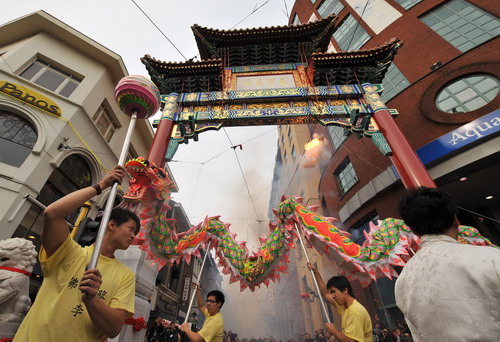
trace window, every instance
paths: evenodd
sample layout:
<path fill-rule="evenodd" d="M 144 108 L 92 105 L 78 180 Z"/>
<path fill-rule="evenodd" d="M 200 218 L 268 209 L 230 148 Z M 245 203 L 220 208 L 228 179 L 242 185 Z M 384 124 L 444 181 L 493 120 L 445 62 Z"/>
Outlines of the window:
<path fill-rule="evenodd" d="M 346 158 L 334 173 L 340 187 L 341 196 L 351 189 L 358 181 L 357 177 L 352 164 L 348 158 Z"/>
<path fill-rule="evenodd" d="M 324 18 L 328 16 L 333 13 L 338 15 L 342 10 L 345 6 L 339 1 L 341 0 L 325 0 L 318 6 L 317 10 L 321 17 Z"/>
<path fill-rule="evenodd" d="M 300 25 L 301 23 L 301 22 L 297 14 L 295 14 L 293 20 L 292 24 L 295 25 Z"/>
<path fill-rule="evenodd" d="M 440 91 L 436 99 L 436 106 L 441 110 L 448 113 L 455 113 L 472 111 L 482 107 L 494 99 L 499 94 L 499 80 L 493 76 L 480 74 L 463 77 L 448 84 Z"/>
<path fill-rule="evenodd" d="M 452 0 L 436 8 L 429 13 L 422 16 L 421 19 L 423 22 L 462 52 L 467 51 L 484 42 L 500 34 L 500 20 L 469 3 L 463 0 Z"/>
<path fill-rule="evenodd" d="M 398 3 L 405 9 L 407 10 L 414 6 L 423 0 L 394 0 Z"/>
<path fill-rule="evenodd" d="M 28 68 L 21 72 L 20 76 L 29 80 L 39 85 L 57 93 L 63 96 L 68 97 L 72 94 L 81 81 L 73 76 L 58 69 L 50 64 L 37 59 Z"/>
<path fill-rule="evenodd" d="M 32 124 L 22 117 L 7 111 L 0 110 L 0 162 L 17 167 L 21 166 L 31 152 L 38 138 L 37 132 Z"/>
<path fill-rule="evenodd" d="M 357 50 L 368 41 L 371 37 L 357 21 L 350 15 L 348 15 L 346 20 L 338 27 L 333 36 L 337 43 L 343 51 Z"/>
<path fill-rule="evenodd" d="M 388 101 L 398 94 L 410 85 L 410 83 L 397 67 L 394 63 L 391 63 L 385 76 L 382 83 L 384 90 L 381 98 L 384 102 Z"/>
<path fill-rule="evenodd" d="M 92 183 L 92 177 L 90 168 L 87 162 L 80 156 L 76 154 L 72 154 L 65 159 L 58 168 L 53 171 L 45 185 L 41 190 L 37 200 L 38 200 L 45 205 L 48 205 L 68 194 L 77 190 L 90 186 Z M 72 219 L 70 222 L 74 222 Z"/>
<path fill-rule="evenodd" d="M 296 158 L 295 146 L 292 146 L 292 149 L 291 154 L 294 161 Z"/>
<path fill-rule="evenodd" d="M 288 138 L 291 139 L 292 137 L 292 131 L 291 126 L 288 126 Z"/>
<path fill-rule="evenodd" d="M 345 128 L 331 125 L 326 127 L 328 128 L 327 129 L 332 143 L 336 150 L 347 138 L 347 135 L 345 135 Z"/>
<path fill-rule="evenodd" d="M 80 156 L 76 154 L 72 154 L 65 159 L 60 165 L 59 170 L 63 173 L 66 178 L 76 186 L 75 190 L 67 191 L 70 192 L 83 188 L 88 187 L 92 184 L 92 177 L 90 168 L 86 161 Z"/>
<path fill-rule="evenodd" d="M 113 135 L 116 130 L 116 126 L 108 113 L 103 103 L 94 116 L 93 121 L 99 131 L 108 143 L 110 141 Z"/>
<path fill-rule="evenodd" d="M 369 214 L 369 218 L 365 219 L 362 220 L 353 226 L 349 231 L 351 235 L 351 240 L 360 245 L 366 240 L 365 235 L 364 237 L 364 232 L 369 232 L 370 230 L 370 223 L 378 224 L 379 216 L 376 212 Z"/>

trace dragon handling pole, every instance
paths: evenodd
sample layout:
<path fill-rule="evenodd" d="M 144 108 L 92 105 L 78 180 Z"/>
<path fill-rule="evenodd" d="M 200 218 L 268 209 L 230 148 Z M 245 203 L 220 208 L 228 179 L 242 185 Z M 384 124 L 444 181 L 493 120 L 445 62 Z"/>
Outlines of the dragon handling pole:
<path fill-rule="evenodd" d="M 211 241 L 209 241 L 207 246 L 206 249 L 202 264 L 197 279 L 197 285 L 199 288 L 201 276 L 203 271 L 206 260 L 210 250 Z M 184 323 L 187 323 L 189 316 L 191 310 L 193 305 L 194 299 L 196 295 L 196 289 L 192 294 L 185 318 Z"/>
<path fill-rule="evenodd" d="M 94 248 L 90 261 L 89 265 L 89 269 L 96 268 L 101 248 L 102 243 L 107 226 L 110 218 L 111 213 L 114 203 L 117 191 L 118 185 L 116 181 L 112 187 L 107 201 L 102 220 L 100 224 L 99 229 L 95 243 Z M 137 119 L 137 112 L 134 112 L 131 117 L 131 119 L 125 139 L 119 159 L 118 164 L 119 165 L 123 166 L 128 153 L 128 151 L 132 135 Z"/>
<path fill-rule="evenodd" d="M 315 285 L 319 295 L 318 295 L 327 323 L 332 323 L 328 315 L 326 308 L 318 283 L 314 274 L 313 270 L 310 269 L 311 274 Z M 301 234 L 299 229 L 296 223 L 294 223 L 300 243 L 307 261 L 307 263 L 310 263 L 310 260 L 307 251 L 303 242 Z"/>

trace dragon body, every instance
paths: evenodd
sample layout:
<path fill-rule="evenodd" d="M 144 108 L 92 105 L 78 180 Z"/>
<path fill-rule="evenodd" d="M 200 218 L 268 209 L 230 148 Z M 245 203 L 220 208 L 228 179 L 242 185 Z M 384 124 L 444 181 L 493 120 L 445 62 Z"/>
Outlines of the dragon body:
<path fill-rule="evenodd" d="M 279 280 L 280 274 L 286 271 L 290 252 L 300 234 L 306 237 L 307 242 L 321 253 L 326 253 L 331 260 L 336 263 L 348 278 L 359 280 L 364 287 L 373 280 L 385 276 L 391 278 L 397 275 L 394 266 L 404 266 L 408 260 L 419 248 L 420 240 L 402 220 L 390 218 L 380 221 L 377 225 L 371 224 L 369 232 L 365 232 L 365 240 L 362 246 L 352 241 L 349 233 L 340 229 L 334 225 L 334 219 L 321 216 L 316 212 L 317 208 L 305 205 L 299 197 L 284 198 L 275 211 L 276 220 L 269 224 L 269 234 L 265 237 L 261 237 L 259 249 L 251 253 L 246 246 L 246 242 L 238 242 L 235 235 L 230 232 L 230 225 L 221 221 L 219 216 L 209 217 L 182 234 L 177 234 L 173 220 L 167 218 L 167 212 L 170 208 L 166 202 L 169 198 L 172 183 L 164 171 L 141 158 L 127 162 L 126 167 L 133 177 L 124 199 L 120 206 L 134 211 L 141 218 L 141 230 L 137 237 L 142 249 L 148 253 L 148 258 L 159 263 L 160 267 L 167 262 L 173 263 L 183 259 L 189 262 L 192 256 L 200 256 L 200 249 L 214 248 L 223 273 L 230 275 L 230 282 L 239 281 L 242 290 L 246 288 L 253 290 L 260 285 Z M 459 226 L 459 242 L 487 246 L 492 246 L 491 242 L 483 236 L 473 227 Z"/>

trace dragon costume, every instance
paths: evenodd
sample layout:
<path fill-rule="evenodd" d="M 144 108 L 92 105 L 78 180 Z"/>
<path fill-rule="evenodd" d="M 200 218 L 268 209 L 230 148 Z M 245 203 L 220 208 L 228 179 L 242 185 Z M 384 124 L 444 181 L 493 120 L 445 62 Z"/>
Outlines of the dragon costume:
<path fill-rule="evenodd" d="M 260 238 L 260 248 L 251 254 L 244 242 L 238 242 L 229 229 L 229 224 L 222 222 L 218 216 L 210 217 L 181 234 L 176 233 L 174 220 L 167 218 L 169 194 L 173 184 L 164 170 L 140 157 L 126 163 L 126 168 L 133 178 L 120 206 L 135 212 L 141 220 L 141 229 L 136 238 L 142 249 L 148 253 L 148 259 L 158 262 L 160 268 L 167 262 L 173 263 L 183 259 L 189 262 L 192 255 L 200 256 L 200 250 L 209 247 L 214 249 L 223 273 L 230 275 L 230 282 L 240 281 L 241 290 L 248 288 L 253 290 L 263 283 L 267 286 L 269 282 L 279 280 L 280 274 L 286 271 L 290 252 L 299 234 L 305 236 L 310 245 L 322 253 L 326 253 L 331 260 L 337 264 L 348 278 L 359 280 L 363 286 L 368 285 L 371 281 L 384 276 L 391 278 L 397 275 L 394 266 L 404 266 L 406 262 L 419 248 L 419 239 L 402 220 L 391 218 L 379 221 L 377 225 L 371 224 L 369 232 L 364 232 L 365 240 L 362 246 L 352 241 L 349 233 L 334 226 L 334 219 L 321 216 L 316 212 L 317 208 L 305 205 L 299 197 L 283 198 L 277 210 L 273 210 L 277 219 L 269 224 L 270 232 L 267 236 Z M 459 226 L 459 242 L 487 246 L 493 245 L 473 227 Z"/>

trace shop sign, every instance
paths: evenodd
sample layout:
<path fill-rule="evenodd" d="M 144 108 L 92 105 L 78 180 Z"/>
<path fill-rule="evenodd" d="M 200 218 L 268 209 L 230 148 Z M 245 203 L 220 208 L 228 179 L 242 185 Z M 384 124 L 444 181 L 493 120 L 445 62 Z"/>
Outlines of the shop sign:
<path fill-rule="evenodd" d="M 500 108 L 494 111 L 452 131 L 427 144 L 416 151 L 417 154 L 424 164 L 426 164 L 473 143 L 475 143 L 488 137 L 492 137 L 500 131 Z"/>
<path fill-rule="evenodd" d="M 56 103 L 44 96 L 39 93 L 25 87 L 21 85 L 15 83 L 4 81 L 0 81 L 0 91 L 21 101 L 29 104 L 37 108 L 58 116 L 61 116 L 62 112 L 60 108 Z"/>
<path fill-rule="evenodd" d="M 183 289 L 182 300 L 183 302 L 187 302 L 189 294 L 189 290 L 191 285 L 191 278 L 186 276 Z"/>

